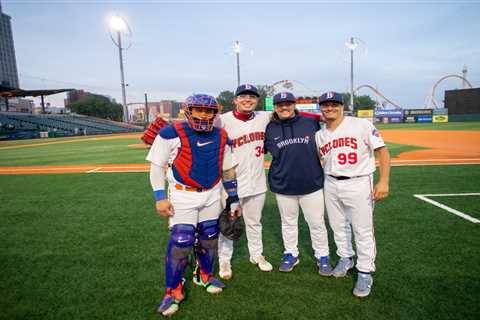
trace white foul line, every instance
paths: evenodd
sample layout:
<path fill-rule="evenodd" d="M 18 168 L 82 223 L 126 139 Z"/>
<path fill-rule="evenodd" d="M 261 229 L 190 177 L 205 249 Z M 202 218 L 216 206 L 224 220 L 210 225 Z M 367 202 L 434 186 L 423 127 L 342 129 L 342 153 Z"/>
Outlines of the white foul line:
<path fill-rule="evenodd" d="M 427 197 L 444 196 L 455 196 L 480 195 L 480 193 L 468 193 L 466 194 L 434 194 L 414 195 L 414 198 L 415 197 L 447 211 L 473 223 L 480 223 L 480 220 L 474 218 L 466 214 L 452 208 L 433 200 L 432 200 Z"/>
<path fill-rule="evenodd" d="M 101 169 L 101 167 L 98 167 L 91 170 L 89 170 L 85 173 L 94 173 Z"/>

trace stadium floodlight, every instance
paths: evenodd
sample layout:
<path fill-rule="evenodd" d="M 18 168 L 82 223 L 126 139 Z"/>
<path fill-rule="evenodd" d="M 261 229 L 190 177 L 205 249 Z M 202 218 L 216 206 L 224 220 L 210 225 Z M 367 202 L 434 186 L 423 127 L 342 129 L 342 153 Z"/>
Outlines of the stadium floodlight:
<path fill-rule="evenodd" d="M 353 55 L 355 50 L 358 46 L 359 44 L 359 40 L 353 37 L 350 37 L 349 42 L 348 40 L 345 44 L 346 46 L 350 52 L 350 104 L 349 108 L 352 112 L 354 108 L 354 82 Z"/>
<path fill-rule="evenodd" d="M 126 99 L 126 90 L 123 61 L 123 55 L 122 50 L 127 50 L 130 46 L 122 45 L 122 34 L 126 37 L 131 37 L 131 31 L 129 26 L 125 19 L 117 15 L 114 16 L 110 17 L 109 22 L 109 26 L 110 36 L 114 44 L 118 47 L 119 55 L 120 68 L 121 82 L 122 98 L 123 112 L 123 121 L 128 123 L 128 111 Z"/>
<path fill-rule="evenodd" d="M 239 41 L 237 41 L 239 40 L 235 41 L 232 48 L 235 54 L 236 54 L 237 68 L 237 86 L 240 86 L 240 53 L 241 49 Z"/>

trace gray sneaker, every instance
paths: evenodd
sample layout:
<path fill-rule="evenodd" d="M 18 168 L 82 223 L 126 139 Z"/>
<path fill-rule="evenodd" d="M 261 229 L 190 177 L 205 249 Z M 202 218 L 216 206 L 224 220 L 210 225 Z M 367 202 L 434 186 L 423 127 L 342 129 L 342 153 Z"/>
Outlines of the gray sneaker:
<path fill-rule="evenodd" d="M 358 297 L 365 297 L 369 295 L 370 294 L 373 283 L 373 279 L 371 275 L 366 273 L 363 273 L 359 272 L 358 274 L 358 278 L 353 291 L 353 294 Z"/>
<path fill-rule="evenodd" d="M 354 260 L 350 257 L 344 258 L 346 257 L 341 257 L 337 264 L 332 272 L 332 275 L 337 278 L 341 277 L 345 277 L 348 271 L 349 270 L 353 268 L 354 264 Z"/>

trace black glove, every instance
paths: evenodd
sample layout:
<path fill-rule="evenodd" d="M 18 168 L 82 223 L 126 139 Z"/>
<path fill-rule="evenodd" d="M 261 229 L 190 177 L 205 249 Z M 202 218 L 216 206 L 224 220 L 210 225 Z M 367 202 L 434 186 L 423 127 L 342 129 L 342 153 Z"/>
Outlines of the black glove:
<path fill-rule="evenodd" d="M 235 214 L 232 214 L 231 209 L 231 203 L 238 203 L 239 201 L 238 197 L 228 197 L 226 207 L 222 212 L 219 218 L 219 228 L 221 233 L 227 238 L 231 240 L 237 240 L 241 237 L 244 232 L 245 227 L 243 219 Z"/>

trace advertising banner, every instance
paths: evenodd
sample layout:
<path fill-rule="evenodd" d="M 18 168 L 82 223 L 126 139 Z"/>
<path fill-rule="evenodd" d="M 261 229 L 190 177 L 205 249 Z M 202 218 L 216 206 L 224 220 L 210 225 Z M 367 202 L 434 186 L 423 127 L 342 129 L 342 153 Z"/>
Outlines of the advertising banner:
<path fill-rule="evenodd" d="M 407 123 L 414 123 L 415 121 L 415 117 L 413 116 L 407 116 L 404 118 L 404 122 Z"/>
<path fill-rule="evenodd" d="M 391 118 L 387 118 L 389 119 L 389 123 L 402 123 L 403 121 L 402 122 L 403 118 L 401 117 L 389 117 Z"/>
<path fill-rule="evenodd" d="M 391 110 L 379 109 L 375 109 L 374 114 L 374 115 L 376 118 L 380 118 L 387 117 L 387 118 L 392 117 L 403 117 L 403 110 L 399 109 Z"/>
<path fill-rule="evenodd" d="M 434 115 L 433 118 L 433 122 L 436 123 L 444 123 L 448 122 L 448 115 Z"/>
<path fill-rule="evenodd" d="M 448 115 L 448 108 L 436 108 L 438 109 L 433 109 L 433 115 Z"/>
<path fill-rule="evenodd" d="M 274 110 L 273 109 L 273 98 L 271 97 L 266 97 L 265 100 L 265 110 L 270 111 Z"/>
<path fill-rule="evenodd" d="M 373 118 L 374 114 L 374 113 L 373 109 L 370 109 L 366 110 L 357 110 L 357 117 L 362 118 Z"/>
<path fill-rule="evenodd" d="M 296 104 L 296 108 L 300 111 L 308 111 L 306 112 L 318 111 L 319 109 L 319 105 L 317 104 Z"/>
<path fill-rule="evenodd" d="M 416 123 L 417 122 L 426 123 L 430 122 L 431 124 L 432 120 L 433 120 L 431 115 L 418 115 L 420 116 L 415 116 Z"/>
<path fill-rule="evenodd" d="M 416 116 L 427 115 L 431 115 L 433 114 L 433 110 L 431 109 L 406 109 L 404 110 L 405 116 Z"/>

